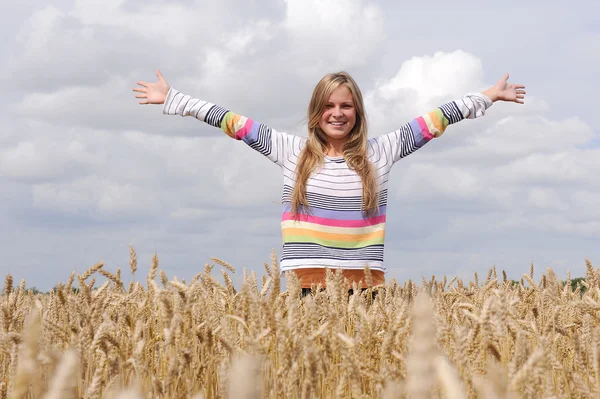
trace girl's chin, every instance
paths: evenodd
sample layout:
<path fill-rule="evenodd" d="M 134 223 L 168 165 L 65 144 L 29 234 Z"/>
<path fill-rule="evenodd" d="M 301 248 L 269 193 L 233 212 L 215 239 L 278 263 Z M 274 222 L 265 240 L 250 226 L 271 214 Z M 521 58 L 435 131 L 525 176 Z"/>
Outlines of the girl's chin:
<path fill-rule="evenodd" d="M 328 137 L 332 139 L 342 139 L 348 136 L 348 132 L 340 131 L 327 131 L 325 132 Z"/>

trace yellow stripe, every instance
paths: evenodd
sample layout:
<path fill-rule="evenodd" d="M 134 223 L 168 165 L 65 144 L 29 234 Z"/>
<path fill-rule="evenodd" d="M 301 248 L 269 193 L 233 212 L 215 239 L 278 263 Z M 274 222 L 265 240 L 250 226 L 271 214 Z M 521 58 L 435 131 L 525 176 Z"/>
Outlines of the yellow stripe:
<path fill-rule="evenodd" d="M 432 119 L 434 123 L 438 126 L 438 130 L 441 132 L 440 135 L 444 132 L 446 128 L 449 124 L 449 120 L 445 117 L 441 109 L 437 108 L 436 110 L 430 113 Z"/>
<path fill-rule="evenodd" d="M 283 239 L 284 243 L 292 242 L 297 243 L 312 243 L 335 248 L 343 248 L 347 249 L 362 248 L 372 245 L 383 245 L 384 241 L 383 237 L 365 241 L 344 241 L 324 239 L 317 239 L 316 237 L 306 236 L 290 236 L 284 235 Z"/>
<path fill-rule="evenodd" d="M 384 238 L 385 234 L 383 230 L 365 234 L 339 234 L 327 232 L 322 232 L 309 229 L 295 228 L 285 228 L 281 230 L 284 237 L 289 236 L 303 236 L 311 238 L 315 238 L 325 240 L 352 242 L 360 242 Z"/>
<path fill-rule="evenodd" d="M 290 220 L 286 220 L 281 222 L 282 229 L 289 228 L 297 228 L 328 233 L 336 233 L 338 234 L 342 232 L 345 234 L 366 234 L 373 233 L 379 231 L 383 231 L 385 228 L 385 223 L 381 223 L 376 225 L 364 227 L 356 228 L 346 227 L 326 226 L 308 222 Z"/>
<path fill-rule="evenodd" d="M 236 133 L 245 126 L 246 122 L 247 122 L 247 118 L 243 116 L 240 116 L 240 117 L 235 124 L 234 128 Z"/>
<path fill-rule="evenodd" d="M 235 138 L 235 134 L 236 132 L 235 127 L 239 121 L 241 117 L 240 115 L 235 114 L 231 112 L 227 112 L 224 117 L 221 124 L 221 129 L 228 135 L 233 138 Z"/>

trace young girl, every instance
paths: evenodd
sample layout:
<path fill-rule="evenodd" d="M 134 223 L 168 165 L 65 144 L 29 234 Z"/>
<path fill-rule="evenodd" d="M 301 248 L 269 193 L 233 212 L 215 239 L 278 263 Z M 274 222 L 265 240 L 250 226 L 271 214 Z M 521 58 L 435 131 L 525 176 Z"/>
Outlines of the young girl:
<path fill-rule="evenodd" d="M 345 72 L 333 73 L 324 76 L 314 89 L 308 108 L 308 139 L 277 131 L 265 125 L 214 104 L 185 95 L 170 86 L 158 70 L 156 83 L 138 81 L 135 90 L 140 104 L 164 104 L 162 113 L 170 115 L 191 116 L 221 129 L 232 138 L 241 140 L 279 166 L 283 170 L 282 221 L 283 250 L 280 263 L 282 273 L 295 271 L 305 291 L 319 283 L 325 286 L 325 268 L 340 268 L 351 285 L 354 281 L 361 287 L 366 287 L 364 271 L 366 266 L 370 267 L 373 285 L 383 284 L 385 269 L 383 260 L 388 176 L 393 164 L 442 134 L 449 124 L 482 116 L 495 100 L 524 103 L 525 86 L 508 83 L 508 73 L 484 93 L 471 93 L 460 99 L 445 104 L 386 135 L 368 139 L 366 116 L 361 92 L 352 77 Z"/>

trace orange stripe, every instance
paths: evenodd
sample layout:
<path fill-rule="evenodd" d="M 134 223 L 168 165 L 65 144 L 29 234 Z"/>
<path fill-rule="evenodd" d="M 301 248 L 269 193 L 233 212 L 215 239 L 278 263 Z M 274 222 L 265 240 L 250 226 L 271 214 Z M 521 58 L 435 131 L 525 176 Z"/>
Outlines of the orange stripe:
<path fill-rule="evenodd" d="M 285 228 L 281 230 L 283 231 L 283 236 L 289 235 L 298 236 L 308 236 L 327 240 L 350 241 L 359 241 L 370 240 L 380 238 L 384 238 L 385 232 L 382 230 L 371 233 L 361 234 L 345 234 L 321 232 L 314 230 L 298 228 Z"/>
<path fill-rule="evenodd" d="M 236 125 L 241 118 L 241 116 L 230 111 L 225 114 L 225 115 L 222 121 L 221 128 L 226 134 L 233 138 L 235 138 L 236 129 Z"/>
<path fill-rule="evenodd" d="M 324 289 L 326 285 L 325 278 L 326 272 L 324 268 L 308 268 L 304 269 L 294 269 L 293 271 L 300 280 L 302 288 L 310 288 L 319 284 L 321 284 Z M 365 279 L 364 270 L 358 270 L 342 269 L 343 278 L 348 279 L 350 284 L 348 288 L 352 288 L 352 283 L 362 281 L 360 288 L 368 288 Z M 372 270 L 371 273 L 372 274 L 373 286 L 385 284 L 385 277 L 384 272 L 376 270 Z"/>
<path fill-rule="evenodd" d="M 445 129 L 437 114 L 435 112 L 431 112 L 430 114 L 429 112 L 429 117 L 430 117 L 435 127 L 439 132 L 436 137 L 440 136 L 444 131 Z"/>

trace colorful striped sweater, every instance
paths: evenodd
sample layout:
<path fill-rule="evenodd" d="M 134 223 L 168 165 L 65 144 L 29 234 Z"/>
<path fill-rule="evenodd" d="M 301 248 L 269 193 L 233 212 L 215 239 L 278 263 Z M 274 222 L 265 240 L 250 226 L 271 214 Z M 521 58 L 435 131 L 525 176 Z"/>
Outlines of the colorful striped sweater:
<path fill-rule="evenodd" d="M 365 217 L 361 207 L 362 184 L 359 176 L 349 168 L 343 157 L 325 157 L 324 165 L 308 179 L 306 196 L 309 206 L 297 221 L 291 214 L 291 196 L 295 182 L 295 169 L 301 151 L 306 143 L 306 138 L 300 137 L 277 131 L 246 117 L 234 113 L 217 105 L 191 97 L 171 88 L 163 108 L 163 113 L 169 115 L 192 116 L 213 126 L 221 128 L 230 137 L 241 140 L 279 166 L 283 170 L 282 216 L 281 223 L 283 243 L 281 258 L 281 272 L 304 268 L 321 268 L 364 269 L 367 264 L 371 269 L 385 272 L 384 259 L 384 244 L 389 172 L 394 163 L 417 150 L 435 137 L 439 137 L 449 124 L 482 116 L 493 103 L 488 97 L 479 93 L 471 93 L 459 100 L 447 103 L 427 114 L 416 118 L 393 132 L 368 140 L 368 157 L 375 167 L 378 183 L 379 212 L 371 217 Z"/>

